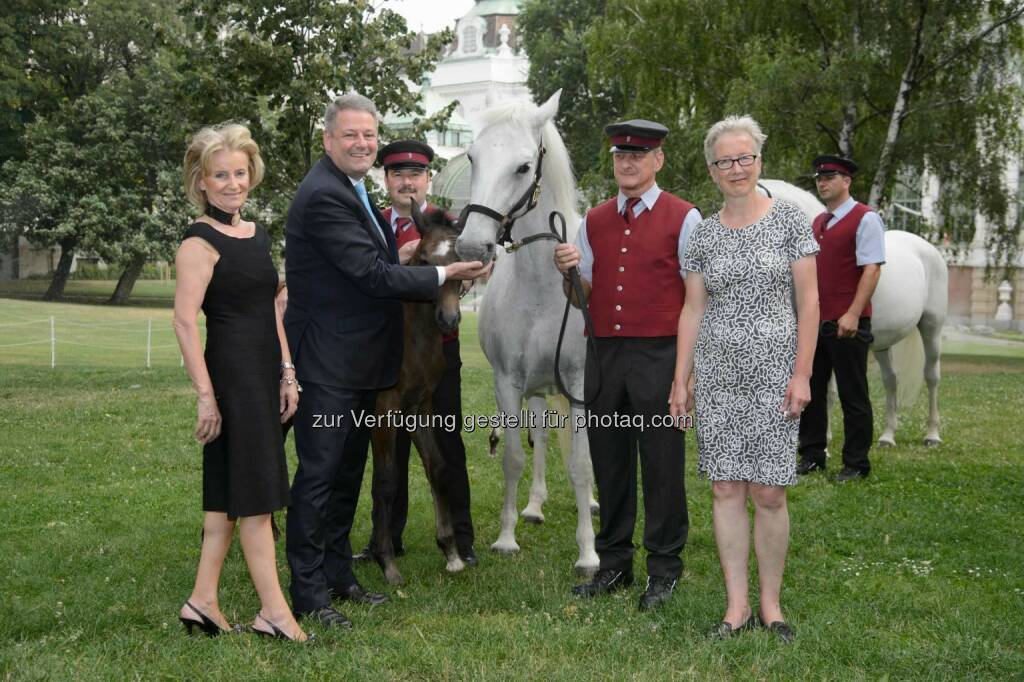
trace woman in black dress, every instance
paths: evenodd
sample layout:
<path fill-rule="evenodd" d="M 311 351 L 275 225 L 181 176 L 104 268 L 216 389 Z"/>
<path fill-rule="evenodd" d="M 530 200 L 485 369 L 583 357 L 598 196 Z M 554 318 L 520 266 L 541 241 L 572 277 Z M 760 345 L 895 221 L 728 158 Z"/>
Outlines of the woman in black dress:
<path fill-rule="evenodd" d="M 249 193 L 263 178 L 263 162 L 248 129 L 236 123 L 201 129 L 190 142 L 183 164 L 187 197 L 204 213 L 188 228 L 176 257 L 177 282 L 175 292 L 174 325 L 185 365 L 197 394 L 196 438 L 203 444 L 203 484 L 204 536 L 194 589 L 180 610 L 180 619 L 190 634 L 194 626 L 212 637 L 232 630 L 218 604 L 218 577 L 232 539 L 236 518 L 244 555 L 262 606 L 252 626 L 257 633 L 300 641 L 308 638 L 296 622 L 282 592 L 277 573 L 270 514 L 289 504 L 289 483 L 280 424 L 294 415 L 298 401 L 298 386 L 282 324 L 274 302 L 278 279 L 270 254 L 270 238 L 260 226 L 241 219 L 240 211 Z M 197 319 L 201 307 L 206 317 L 207 344 L 202 352 Z"/>

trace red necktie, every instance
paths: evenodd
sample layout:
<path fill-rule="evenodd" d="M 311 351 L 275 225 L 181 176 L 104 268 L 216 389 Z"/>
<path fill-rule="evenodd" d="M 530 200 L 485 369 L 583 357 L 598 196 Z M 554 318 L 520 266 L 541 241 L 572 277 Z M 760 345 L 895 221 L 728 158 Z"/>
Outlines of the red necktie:
<path fill-rule="evenodd" d="M 412 219 L 407 217 L 399 217 L 396 221 L 396 235 L 400 235 L 404 231 L 405 231 L 412 222 Z"/>
<path fill-rule="evenodd" d="M 821 225 L 820 232 L 816 236 L 819 242 L 822 241 L 829 223 L 834 217 L 834 214 L 830 213 L 825 213 Z"/>
<path fill-rule="evenodd" d="M 623 214 L 626 223 L 630 223 L 634 217 L 633 211 L 635 207 L 641 200 L 638 196 L 633 198 L 628 198 L 625 204 Z"/>

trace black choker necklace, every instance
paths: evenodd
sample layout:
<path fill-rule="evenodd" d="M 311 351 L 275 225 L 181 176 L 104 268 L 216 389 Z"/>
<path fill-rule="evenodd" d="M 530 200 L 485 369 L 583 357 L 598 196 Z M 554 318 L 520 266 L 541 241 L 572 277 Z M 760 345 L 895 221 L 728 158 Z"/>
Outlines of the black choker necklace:
<path fill-rule="evenodd" d="M 234 220 L 237 215 L 240 219 L 239 213 L 229 213 L 207 202 L 206 207 L 206 214 L 223 224 L 231 226 L 234 226 Z"/>

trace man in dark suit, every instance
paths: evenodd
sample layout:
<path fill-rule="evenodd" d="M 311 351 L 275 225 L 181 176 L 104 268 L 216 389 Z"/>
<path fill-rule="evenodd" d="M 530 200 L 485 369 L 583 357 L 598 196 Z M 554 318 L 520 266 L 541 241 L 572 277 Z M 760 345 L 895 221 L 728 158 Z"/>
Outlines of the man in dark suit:
<path fill-rule="evenodd" d="M 311 169 L 299 187 L 289 210 L 286 231 L 286 265 L 289 299 L 284 324 L 303 394 L 294 422 L 298 466 L 293 483 L 287 523 L 287 555 L 292 575 L 290 590 L 295 613 L 332 627 L 351 627 L 350 621 L 331 606 L 331 598 L 375 604 L 388 600 L 385 595 L 366 592 L 353 574 L 349 536 L 361 485 L 370 437 L 370 426 L 361 419 L 374 415 L 376 391 L 397 384 L 403 339 L 402 299 L 433 300 L 445 279 L 473 279 L 483 273 L 482 263 L 457 263 L 444 267 L 399 265 L 396 240 L 383 216 L 369 199 L 362 181 L 376 159 L 378 113 L 372 101 L 352 92 L 335 99 L 326 109 L 323 137 L 325 156 Z"/>

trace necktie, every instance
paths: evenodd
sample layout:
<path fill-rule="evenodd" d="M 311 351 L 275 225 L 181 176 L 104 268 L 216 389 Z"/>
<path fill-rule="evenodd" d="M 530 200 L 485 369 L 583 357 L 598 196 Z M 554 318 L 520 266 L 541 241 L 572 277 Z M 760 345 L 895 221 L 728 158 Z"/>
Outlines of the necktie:
<path fill-rule="evenodd" d="M 411 218 L 405 217 L 399 217 L 396 221 L 396 236 L 398 236 L 407 229 L 412 222 Z"/>
<path fill-rule="evenodd" d="M 624 205 L 623 216 L 626 222 L 627 223 L 631 223 L 634 217 L 634 207 L 642 200 L 638 197 L 631 198 L 628 198 Z"/>
<path fill-rule="evenodd" d="M 816 235 L 819 242 L 823 240 L 823 238 L 828 226 L 828 223 L 834 218 L 834 214 L 830 213 L 825 213 L 824 218 L 821 224 L 820 232 Z"/>
<path fill-rule="evenodd" d="M 387 244 L 387 241 L 383 231 L 377 221 L 369 201 L 368 195 L 363 182 L 354 183 L 354 188 L 373 223 L 385 244 Z"/>

